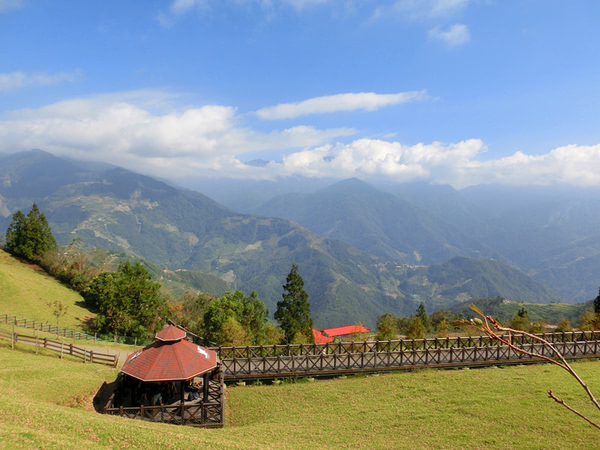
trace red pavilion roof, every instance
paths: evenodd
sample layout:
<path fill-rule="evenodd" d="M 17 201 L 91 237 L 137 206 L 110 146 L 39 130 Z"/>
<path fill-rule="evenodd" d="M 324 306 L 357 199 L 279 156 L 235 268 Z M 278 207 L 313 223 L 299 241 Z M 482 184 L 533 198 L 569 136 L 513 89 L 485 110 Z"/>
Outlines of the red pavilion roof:
<path fill-rule="evenodd" d="M 120 372 L 145 382 L 174 381 L 180 381 L 187 380 L 205 373 L 217 367 L 217 354 L 182 338 L 177 340 L 160 340 L 159 335 L 169 327 L 156 334 L 159 340 L 139 351 L 129 356 Z M 178 336 L 171 330 L 164 333 L 162 337 Z M 177 327 L 172 327 L 180 331 Z"/>
<path fill-rule="evenodd" d="M 164 328 L 156 334 L 156 339 L 163 341 L 177 341 L 185 338 L 187 333 L 183 330 L 177 327 L 172 325 L 168 325 L 168 326 Z"/>

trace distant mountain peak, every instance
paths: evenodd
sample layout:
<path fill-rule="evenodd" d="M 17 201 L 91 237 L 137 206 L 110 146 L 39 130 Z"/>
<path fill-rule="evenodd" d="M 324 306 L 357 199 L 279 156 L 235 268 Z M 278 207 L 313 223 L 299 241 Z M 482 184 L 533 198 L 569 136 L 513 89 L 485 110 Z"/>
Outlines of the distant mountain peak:
<path fill-rule="evenodd" d="M 366 182 L 355 177 L 347 179 L 345 179 L 325 188 L 321 189 L 318 193 L 335 193 L 354 194 L 375 193 L 373 192 L 383 193 L 377 189 Z"/>

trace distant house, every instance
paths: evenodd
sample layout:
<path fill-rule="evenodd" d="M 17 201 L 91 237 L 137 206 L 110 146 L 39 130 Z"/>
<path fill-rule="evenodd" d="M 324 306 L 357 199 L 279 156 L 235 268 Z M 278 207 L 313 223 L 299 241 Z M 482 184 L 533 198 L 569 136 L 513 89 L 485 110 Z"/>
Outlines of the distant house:
<path fill-rule="evenodd" d="M 332 342 L 334 341 L 334 338 L 326 336 L 322 333 L 323 332 L 318 330 L 312 329 L 313 334 L 314 338 L 314 342 L 318 344 L 322 344 Z"/>
<path fill-rule="evenodd" d="M 321 330 L 317 330 L 313 329 L 313 334 L 315 338 L 315 343 L 323 343 L 332 342 L 336 340 L 341 341 L 345 340 L 353 335 L 358 334 L 364 334 L 369 333 L 372 331 L 361 325 L 349 325 L 345 326 L 325 329 Z"/>

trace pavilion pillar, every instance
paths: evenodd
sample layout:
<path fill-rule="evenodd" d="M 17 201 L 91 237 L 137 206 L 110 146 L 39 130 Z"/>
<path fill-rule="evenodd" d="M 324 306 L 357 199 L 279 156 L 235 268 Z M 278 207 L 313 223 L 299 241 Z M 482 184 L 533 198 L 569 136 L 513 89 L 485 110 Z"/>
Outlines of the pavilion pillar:
<path fill-rule="evenodd" d="M 203 376 L 203 401 L 204 403 L 208 402 L 209 385 L 207 384 L 209 383 L 208 378 L 209 373 L 207 371 Z"/>
<path fill-rule="evenodd" d="M 184 396 L 184 384 L 180 380 L 179 385 L 180 396 L 181 416 L 182 422 L 180 423 L 184 424 L 185 423 L 185 419 L 184 415 L 185 409 L 184 405 L 185 401 Z"/>

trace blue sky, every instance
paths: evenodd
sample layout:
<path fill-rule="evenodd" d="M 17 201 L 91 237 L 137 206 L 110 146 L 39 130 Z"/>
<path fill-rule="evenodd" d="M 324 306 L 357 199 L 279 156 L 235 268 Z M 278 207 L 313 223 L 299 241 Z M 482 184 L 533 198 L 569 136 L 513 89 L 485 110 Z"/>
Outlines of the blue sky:
<path fill-rule="evenodd" d="M 482 183 L 599 185 L 600 177 L 600 3 L 594 0 L 573 2 L 543 0 L 206 0 L 73 2 L 57 0 L 0 0 L 0 153 L 38 148 L 63 156 L 108 162 L 153 175 L 182 180 L 198 177 L 275 178 L 286 176 L 384 178 L 403 181 L 426 180 L 461 187 Z M 245 163 L 257 159 L 271 161 L 262 167 Z"/>

